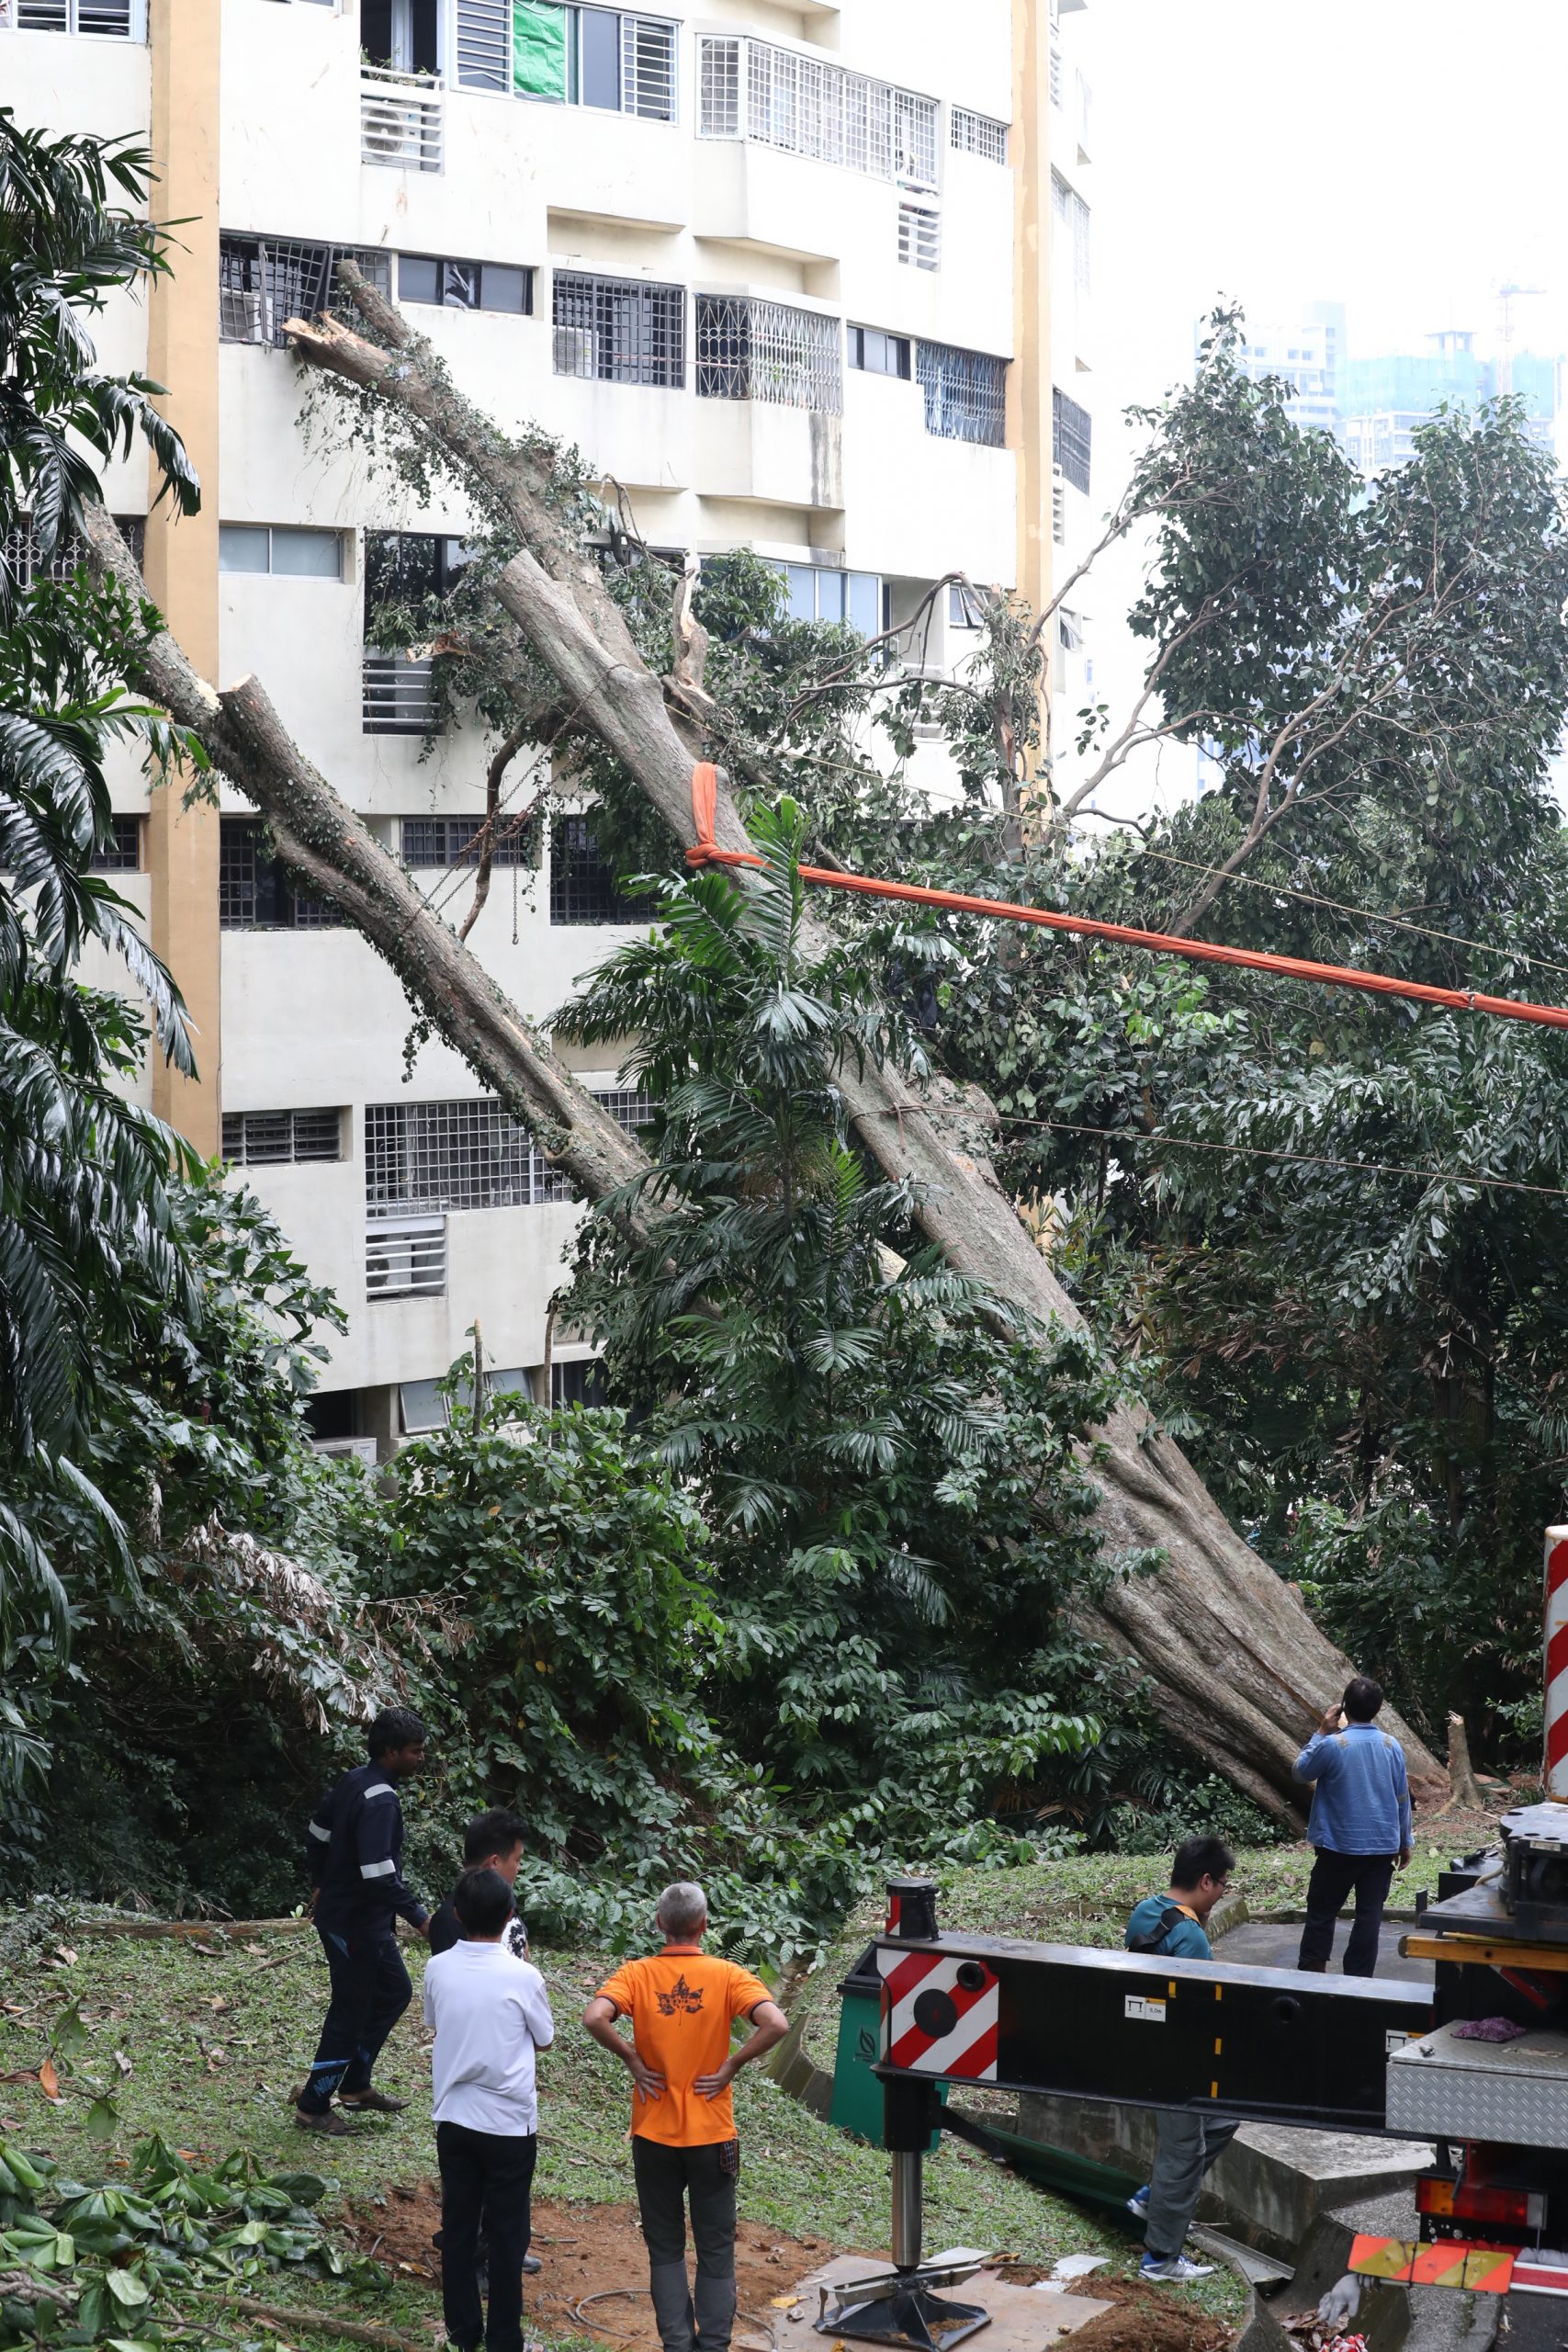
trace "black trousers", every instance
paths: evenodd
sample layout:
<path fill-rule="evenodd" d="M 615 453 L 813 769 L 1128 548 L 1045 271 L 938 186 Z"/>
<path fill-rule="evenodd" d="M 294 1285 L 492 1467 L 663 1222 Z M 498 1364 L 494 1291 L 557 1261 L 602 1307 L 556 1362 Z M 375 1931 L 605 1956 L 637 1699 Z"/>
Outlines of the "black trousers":
<path fill-rule="evenodd" d="M 1396 1859 L 1388 1855 L 1342 1854 L 1328 1849 L 1318 1849 L 1306 1895 L 1307 1917 L 1303 1932 L 1297 1966 L 1303 1970 L 1324 1973 L 1331 1956 L 1336 1918 L 1354 1892 L 1355 1913 L 1343 1963 L 1344 1974 L 1371 1977 L 1375 1973 L 1382 1920 Z"/>
<path fill-rule="evenodd" d="M 726 2352 L 730 2341 L 736 2302 L 735 2250 L 739 2146 L 736 2141 L 691 2146 L 669 2145 L 640 2135 L 633 2136 L 632 2146 L 641 2222 L 649 2259 L 650 2290 L 664 2352 Z M 685 2274 L 687 2201 L 696 2256 L 694 2282 L 689 2291 Z"/>
<path fill-rule="evenodd" d="M 531 2238 L 530 2194 L 537 2151 L 537 2134 L 488 2134 L 450 2120 L 436 2125 L 437 2154 L 442 2187 L 442 2274 L 444 2319 L 447 2338 L 463 2352 L 476 2352 L 482 2339 L 489 2352 L 522 2352 L 522 2267 Z M 476 2275 L 481 2226 L 489 2245 L 488 2315 L 482 2307 Z"/>
<path fill-rule="evenodd" d="M 391 1929 L 341 1933 L 318 1924 L 318 1931 L 328 1963 L 331 1981 L 330 2001 L 317 2054 L 299 2106 L 306 2112 L 325 2113 L 339 2089 L 354 2094 L 369 2089 L 375 2060 L 412 1997 L 411 1982 Z"/>

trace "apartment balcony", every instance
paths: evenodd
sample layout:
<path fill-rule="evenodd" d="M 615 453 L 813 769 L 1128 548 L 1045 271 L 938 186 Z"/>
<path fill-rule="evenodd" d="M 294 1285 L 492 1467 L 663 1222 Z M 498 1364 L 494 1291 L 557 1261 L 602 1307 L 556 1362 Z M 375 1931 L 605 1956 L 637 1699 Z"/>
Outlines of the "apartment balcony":
<path fill-rule="evenodd" d="M 424 75 L 367 64 L 360 71 L 361 163 L 367 165 L 439 174 L 444 171 L 444 94 L 440 84 Z"/>

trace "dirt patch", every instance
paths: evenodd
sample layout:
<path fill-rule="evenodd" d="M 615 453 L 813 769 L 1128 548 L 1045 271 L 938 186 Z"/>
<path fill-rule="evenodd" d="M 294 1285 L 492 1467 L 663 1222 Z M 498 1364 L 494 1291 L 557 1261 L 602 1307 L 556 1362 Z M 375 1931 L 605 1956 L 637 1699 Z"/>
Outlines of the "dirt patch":
<path fill-rule="evenodd" d="M 525 2282 L 526 2312 L 557 2333 L 586 2331 L 627 2352 L 659 2352 L 659 2339 L 649 2301 L 647 2256 L 635 2206 L 626 2204 L 571 2205 L 535 2199 L 532 2250 L 541 2258 L 541 2272 Z M 834 2250 L 765 2229 L 741 2219 L 737 2234 L 738 2352 L 769 2344 L 775 2302 Z M 429 2181 L 389 2190 L 385 2205 L 360 2203 L 351 2209 L 351 2233 L 358 2248 L 392 2269 L 439 2284 L 439 2256 L 431 2244 L 441 2219 L 438 2185 Z M 1189 2352 L 1188 2339 L 1170 2339 L 1169 2352 Z M 1193 2338 L 1190 2352 L 1210 2352 L 1209 2345 Z M 1168 2352 L 1161 2341 L 1153 2352 Z"/>
<path fill-rule="evenodd" d="M 1187 2302 L 1179 2294 L 1133 2279 L 1107 2278 L 1096 2272 L 1072 2283 L 1072 2292 L 1113 2305 L 1064 2340 L 1072 2352 L 1227 2352 L 1235 2341 L 1235 2331 L 1224 2321 Z M 1049 2277 L 1049 2271 L 1028 2264 L 1008 2265 L 1001 2275 L 1011 2283 L 1032 2285 Z"/>

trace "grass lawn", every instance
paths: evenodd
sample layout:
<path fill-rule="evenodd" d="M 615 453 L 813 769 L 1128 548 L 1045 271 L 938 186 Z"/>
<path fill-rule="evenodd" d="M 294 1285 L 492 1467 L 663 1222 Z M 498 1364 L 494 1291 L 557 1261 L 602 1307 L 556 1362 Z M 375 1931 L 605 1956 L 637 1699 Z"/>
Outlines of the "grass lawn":
<path fill-rule="evenodd" d="M 428 2054 L 416 2005 L 392 2039 L 377 2080 L 413 2102 L 404 2117 L 377 2120 L 354 2142 L 310 2140 L 292 2126 L 292 2096 L 312 2055 L 327 1984 L 315 1938 L 309 1930 L 247 1942 L 211 1936 L 205 1951 L 181 1939 L 94 1937 L 85 1922 L 62 1922 L 59 1940 L 23 1943 L 21 1921 L 0 1923 L 0 1947 L 8 1946 L 0 2025 L 0 2130 L 22 2148 L 45 2151 L 86 2180 L 108 2177 L 152 2130 L 209 2161 L 243 2145 L 268 2169 L 312 2169 L 333 2178 L 325 2216 L 434 2175 Z M 739 2080 L 736 2102 L 743 2144 L 742 2211 L 757 2223 L 846 2250 L 886 2247 L 889 2173 L 886 2156 L 825 2126 L 754 2069 Z M 558 2029 L 556 2047 L 541 2063 L 540 2196 L 591 2205 L 632 2199 L 626 2075 L 590 2043 L 577 2018 L 610 1965 L 584 1951 L 540 1952 Z M 1132 2231 L 1032 2188 L 956 2143 L 947 2140 L 927 2165 L 927 2245 L 985 2245 L 1047 2264 L 1067 2252 L 1105 2253 L 1121 2274 L 1134 2267 L 1138 2249 Z M 942 1917 L 948 1925 L 1098 1943 L 1112 1941 L 1128 1905 L 1159 1878 L 1147 1860 L 1106 1858 L 1021 1871 L 959 1873 L 944 1888 Z M 428 2340 L 440 2338 L 438 2300 L 425 2282 L 394 2276 L 381 2296 L 290 2274 L 276 2285 L 280 2304 L 343 2311 Z M 834 1984 L 876 1919 L 870 1905 L 797 1997 L 810 2005 L 814 2054 L 830 2065 L 836 2030 Z M 37 2083 L 51 2017 L 75 2001 L 92 2037 L 51 2105 Z M 1285 1902 L 1304 1879 L 1303 1860 L 1281 1849 L 1247 1860 L 1239 1877 Z M 109 2142 L 86 2133 L 87 2075 L 112 2087 L 122 2120 Z M 1193 2292 L 1213 2311 L 1234 2318 L 1242 2298 L 1224 2275 Z M 406 1952 L 417 1984 L 423 1947 L 411 1942 Z"/>

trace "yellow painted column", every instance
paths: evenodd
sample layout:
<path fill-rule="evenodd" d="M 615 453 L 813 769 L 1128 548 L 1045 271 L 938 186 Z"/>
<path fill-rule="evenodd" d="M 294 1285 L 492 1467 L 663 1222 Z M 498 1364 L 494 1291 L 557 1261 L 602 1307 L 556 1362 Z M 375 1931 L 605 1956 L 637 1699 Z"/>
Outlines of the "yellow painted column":
<path fill-rule="evenodd" d="M 1008 440 L 1016 456 L 1018 537 L 1016 578 L 1019 593 L 1035 614 L 1050 600 L 1053 576 L 1053 386 L 1050 293 L 1052 206 L 1049 143 L 1051 19 L 1048 0 L 1012 0 L 1013 100 L 1010 156 L 1014 180 L 1014 361 L 1009 372 Z M 1051 663 L 1048 647 L 1042 695 L 1048 698 Z"/>
<path fill-rule="evenodd" d="M 214 681 L 218 673 L 219 236 L 220 7 L 217 0 L 151 0 L 152 148 L 159 178 L 152 195 L 154 217 L 181 223 L 173 232 L 172 275 L 155 282 L 149 295 L 149 375 L 167 389 L 161 405 L 181 433 L 202 485 L 202 511 L 182 518 L 168 499 L 149 514 L 144 571 L 150 594 L 199 673 Z M 219 820 L 215 808 L 183 808 L 179 782 L 152 791 L 148 830 L 152 944 L 182 990 L 194 1026 L 198 1078 L 189 1081 L 153 1053 L 154 1109 L 209 1157 L 218 1154 L 220 1137 L 220 979 L 218 917 Z"/>

